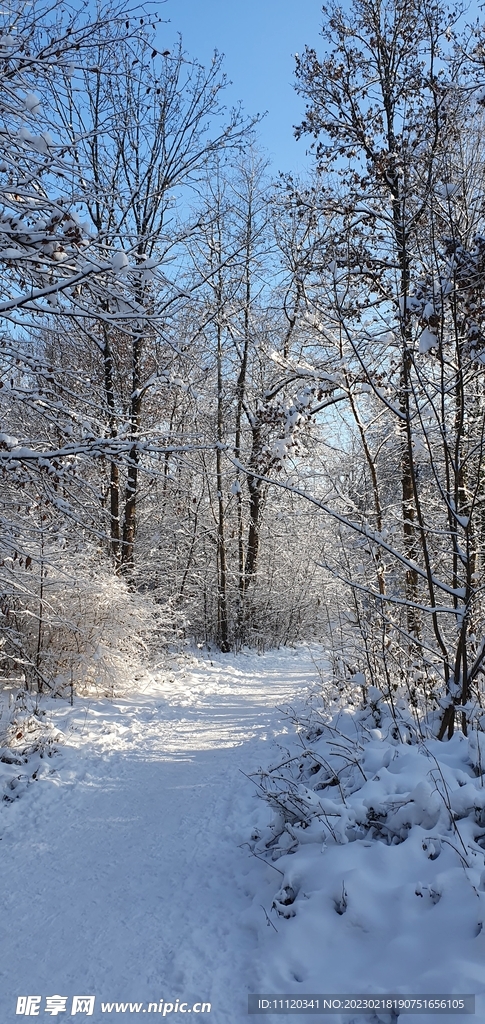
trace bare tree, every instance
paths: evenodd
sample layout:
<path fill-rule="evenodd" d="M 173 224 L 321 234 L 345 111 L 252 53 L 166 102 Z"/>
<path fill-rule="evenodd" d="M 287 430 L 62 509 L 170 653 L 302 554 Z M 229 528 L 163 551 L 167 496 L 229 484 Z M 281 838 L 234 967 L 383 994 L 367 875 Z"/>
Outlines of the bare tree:
<path fill-rule="evenodd" d="M 460 69 L 445 55 L 453 30 L 452 14 L 443 7 L 356 0 L 349 13 L 336 6 L 324 7 L 324 35 L 328 52 L 321 61 L 312 48 L 297 60 L 298 89 L 308 100 L 307 114 L 297 133 L 314 135 L 322 190 L 313 207 L 330 224 L 306 290 L 315 318 L 315 334 L 326 351 L 333 351 L 336 379 L 345 398 L 341 436 L 358 438 L 363 460 L 362 493 L 348 471 L 330 480 L 325 500 L 315 493 L 311 499 L 341 523 L 345 558 L 335 570 L 350 586 L 359 606 L 378 609 L 384 645 L 379 671 L 384 688 L 394 685 L 388 672 L 390 635 L 397 639 L 411 672 L 419 661 L 428 691 L 433 690 L 440 738 L 452 734 L 456 708 L 461 708 L 464 729 L 473 687 L 481 670 L 484 652 L 475 630 L 482 616 L 478 537 L 483 473 L 483 420 L 475 408 L 483 374 L 481 356 L 481 215 L 476 198 L 483 184 L 479 161 L 470 159 L 476 134 L 465 116 Z M 361 579 L 349 557 L 349 530 L 366 565 Z M 400 513 L 390 467 L 393 462 L 401 480 Z M 295 201 L 304 206 L 309 197 L 295 188 Z M 467 97 L 474 94 L 468 80 Z"/>
<path fill-rule="evenodd" d="M 180 243 L 190 231 L 186 213 L 182 225 L 178 220 L 175 202 L 186 203 L 188 193 L 215 154 L 241 146 L 252 124 L 235 109 L 227 115 L 221 101 L 226 82 L 222 69 L 222 58 L 216 54 L 208 70 L 186 56 L 180 41 L 177 52 L 161 56 L 154 48 L 154 34 L 148 27 L 137 40 L 137 47 L 118 45 L 116 74 L 105 74 L 102 46 L 95 67 L 85 71 L 81 88 L 75 77 L 65 82 L 69 100 L 64 115 L 64 129 L 81 138 L 78 148 L 79 158 L 96 184 L 93 200 L 87 204 L 99 247 L 119 248 L 121 272 L 123 259 L 134 258 L 138 272 L 128 274 L 133 302 L 142 315 L 131 320 L 127 331 L 129 338 L 131 389 L 128 409 L 130 449 L 122 516 L 120 511 L 119 472 L 116 462 L 112 462 L 110 473 L 112 550 L 116 561 L 128 572 L 133 568 L 137 494 L 140 457 L 138 442 L 142 428 L 142 408 L 147 389 L 167 382 L 172 353 L 167 337 L 167 321 L 173 309 L 191 297 L 179 287 L 182 274 Z M 119 325 L 114 333 L 108 329 L 105 317 L 102 336 L 95 339 L 103 354 L 107 416 L 111 438 L 118 432 L 113 364 Z"/>

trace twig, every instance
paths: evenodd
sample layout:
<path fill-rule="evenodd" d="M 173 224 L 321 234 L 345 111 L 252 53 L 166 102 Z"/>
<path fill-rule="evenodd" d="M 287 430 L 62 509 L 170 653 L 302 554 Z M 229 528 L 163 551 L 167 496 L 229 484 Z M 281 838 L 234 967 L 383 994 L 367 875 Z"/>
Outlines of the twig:
<path fill-rule="evenodd" d="M 249 843 L 245 842 L 247 843 L 240 844 L 239 848 L 242 848 L 244 846 L 248 846 L 252 855 L 263 862 L 265 865 L 272 867 L 276 871 L 284 878 L 284 872 L 279 869 L 273 864 L 254 852 L 254 850 L 250 847 Z"/>
<path fill-rule="evenodd" d="M 278 930 L 272 921 L 271 921 L 265 908 L 261 903 L 260 905 L 265 913 L 267 924 L 272 926 L 278 934 Z"/>

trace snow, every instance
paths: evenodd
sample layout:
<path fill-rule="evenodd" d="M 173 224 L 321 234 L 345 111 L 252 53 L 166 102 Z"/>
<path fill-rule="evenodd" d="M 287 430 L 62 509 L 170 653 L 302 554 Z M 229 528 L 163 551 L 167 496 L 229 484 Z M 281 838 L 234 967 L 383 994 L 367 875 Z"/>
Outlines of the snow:
<path fill-rule="evenodd" d="M 433 303 L 429 302 L 425 304 L 423 310 L 422 315 L 425 320 L 429 320 L 436 312 Z"/>
<path fill-rule="evenodd" d="M 272 447 L 272 453 L 273 457 L 284 463 L 288 453 L 288 449 L 290 442 L 290 438 L 278 438 L 274 440 Z"/>
<path fill-rule="evenodd" d="M 9 247 L 4 249 L 0 250 L 0 258 L 5 259 L 16 259 L 24 256 L 26 254 L 21 250 L 13 247 Z"/>
<path fill-rule="evenodd" d="M 44 154 L 48 153 L 49 147 L 52 143 L 51 141 L 48 141 L 49 137 L 49 133 L 46 132 L 39 136 L 34 137 L 32 140 L 32 148 L 36 150 L 39 154 Z"/>
<path fill-rule="evenodd" d="M 25 96 L 24 103 L 25 109 L 34 115 L 39 113 L 41 108 L 41 101 L 39 97 L 34 93 L 29 93 Z"/>
<path fill-rule="evenodd" d="M 129 261 L 127 256 L 124 251 L 121 250 L 114 253 L 111 262 L 111 266 L 114 271 L 124 273 L 129 266 Z"/>
<path fill-rule="evenodd" d="M 419 353 L 424 354 L 436 347 L 438 347 L 438 342 L 437 335 L 428 328 L 425 328 L 420 335 L 419 344 Z"/>
<path fill-rule="evenodd" d="M 18 439 L 3 432 L 0 432 L 0 445 L 4 446 L 8 448 L 14 448 L 18 446 Z"/>
<path fill-rule="evenodd" d="M 478 1020 L 485 1016 L 485 895 L 483 887 L 485 807 L 483 777 L 476 771 L 482 757 L 474 731 L 468 739 L 458 732 L 449 743 L 420 738 L 412 719 L 400 721 L 400 736 L 381 699 L 369 693 L 372 705 L 362 710 L 356 701 L 332 707 L 324 692 L 324 700 L 313 698 L 305 714 L 300 712 L 301 726 L 272 771 L 260 774 L 261 785 L 273 810 L 273 824 L 255 838 L 254 852 L 269 859 L 281 872 L 273 905 L 278 932 L 270 935 L 261 959 L 261 992 L 403 994 L 475 994 Z M 320 1018 L 340 1023 L 351 1018 L 337 1014 Z M 356 1014 L 351 1021 L 376 1021 L 382 1018 Z M 424 1024 L 425 1014 L 412 1015 L 416 1024 Z M 452 1013 L 446 1019 L 456 1024 L 463 1017 Z M 283 904 L 281 893 L 293 893 Z"/>
<path fill-rule="evenodd" d="M 254 655 L 202 657 L 143 675 L 121 699 L 75 697 L 73 709 L 63 701 L 45 701 L 51 739 L 62 736 L 53 756 L 34 754 L 26 766 L 0 764 L 5 795 L 21 798 L 1 804 L 2 908 L 0 931 L 3 954 L 0 970 L 0 1020 L 5 1024 L 15 1021 L 16 998 L 21 995 L 96 995 L 93 1021 L 112 1018 L 100 1013 L 100 1001 L 143 1001 L 179 999 L 211 1001 L 214 1024 L 247 1020 L 247 996 L 254 974 L 255 933 L 241 920 L 262 877 L 277 875 L 248 853 L 247 846 L 256 788 L 240 771 L 250 773 L 264 760 L 265 742 L 284 728 L 276 705 L 293 697 L 315 676 L 311 658 L 282 653 L 268 659 Z M 143 1019 L 133 1012 L 129 1020 Z"/>
<path fill-rule="evenodd" d="M 34 137 L 30 131 L 26 126 L 22 126 L 18 131 L 18 137 L 21 141 L 28 142 L 33 142 Z"/>
<path fill-rule="evenodd" d="M 148 282 L 154 278 L 156 269 L 159 264 L 159 260 L 153 257 L 145 258 L 141 264 L 140 264 L 139 268 L 142 272 L 142 279 L 144 282 Z"/>
<path fill-rule="evenodd" d="M 365 677 L 364 673 L 360 672 L 356 672 L 352 677 L 352 681 L 355 686 L 364 686 L 365 684 Z"/>
<path fill-rule="evenodd" d="M 368 993 L 477 994 L 477 1020 L 485 1019 L 485 791 L 480 766 L 485 760 L 481 733 L 457 734 L 448 743 L 419 738 L 414 720 L 403 709 L 398 732 L 375 687 L 368 690 L 371 706 L 362 711 L 358 689 L 351 688 L 348 706 L 330 695 L 319 647 L 257 653 L 184 655 L 126 682 L 123 694 L 75 696 L 73 708 L 61 700 L 44 700 L 40 717 L 21 710 L 15 716 L 12 748 L 0 751 L 0 783 L 5 797 L 0 822 L 3 890 L 0 1020 L 13 1022 L 17 996 L 30 995 L 71 1000 L 77 995 L 96 996 L 93 1022 L 117 1017 L 101 1009 L 101 1002 L 145 1002 L 127 1018 L 138 1021 L 150 1001 L 210 1001 L 215 1024 L 247 1021 L 247 993 Z M 330 1024 L 390 1021 L 390 1016 L 311 1015 Z M 445 1019 L 454 1024 L 464 1018 L 451 1012 Z M 35 750 L 24 760 L 26 739 Z M 429 1019 L 416 1013 L 415 1024 Z"/>

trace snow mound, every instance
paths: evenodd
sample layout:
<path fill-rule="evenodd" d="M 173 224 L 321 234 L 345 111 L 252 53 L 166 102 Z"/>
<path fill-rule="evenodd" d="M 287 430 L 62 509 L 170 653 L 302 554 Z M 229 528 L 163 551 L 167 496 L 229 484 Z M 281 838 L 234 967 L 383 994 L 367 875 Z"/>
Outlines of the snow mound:
<path fill-rule="evenodd" d="M 455 994 L 475 994 L 485 1020 L 485 789 L 482 765 L 482 734 L 475 732 L 469 737 L 457 732 L 449 742 L 418 738 L 411 722 L 394 720 L 383 702 L 362 708 L 330 706 L 315 696 L 303 713 L 288 712 L 296 730 L 275 764 L 253 776 L 273 815 L 253 830 L 250 843 L 253 853 L 279 870 L 279 882 L 274 876 L 273 901 L 266 911 L 274 927 L 266 931 L 260 992 L 282 993 Z M 350 1020 L 338 1014 L 324 1017 L 327 1022 Z M 381 1019 L 357 1015 L 354 1022 Z M 446 1019 L 457 1023 L 462 1017 L 451 1013 Z M 416 1024 L 428 1017 L 414 1014 Z"/>

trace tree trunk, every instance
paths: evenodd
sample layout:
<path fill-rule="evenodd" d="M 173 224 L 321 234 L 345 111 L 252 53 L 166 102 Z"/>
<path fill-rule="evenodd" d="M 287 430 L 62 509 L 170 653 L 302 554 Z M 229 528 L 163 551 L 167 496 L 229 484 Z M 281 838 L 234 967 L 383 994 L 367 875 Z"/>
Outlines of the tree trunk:
<path fill-rule="evenodd" d="M 110 466 L 110 546 L 116 569 L 120 567 L 120 502 L 119 479 L 119 469 L 116 462 L 111 461 Z M 108 330 L 104 326 L 104 344 L 103 348 L 104 380 L 106 400 L 108 408 L 108 423 L 111 438 L 117 438 L 117 427 L 113 373 L 113 362 Z"/>
<path fill-rule="evenodd" d="M 218 643 L 222 652 L 226 653 L 230 650 L 228 622 L 227 573 L 225 533 L 225 512 L 223 495 L 222 452 L 224 421 L 223 394 L 222 361 L 222 329 L 219 321 L 217 327 L 217 387 L 218 391 L 217 404 L 217 436 L 216 459 L 216 481 L 218 502 L 217 539 L 218 573 Z"/>
<path fill-rule="evenodd" d="M 132 353 L 132 391 L 130 407 L 130 438 L 133 443 L 129 455 L 124 510 L 122 550 L 121 557 L 121 569 L 123 573 L 128 575 L 133 571 L 135 562 L 134 551 L 134 546 L 136 530 L 136 508 L 139 466 L 140 457 L 138 443 L 141 420 L 142 399 L 141 390 L 141 363 L 142 341 L 142 329 L 139 325 L 134 331 Z"/>

